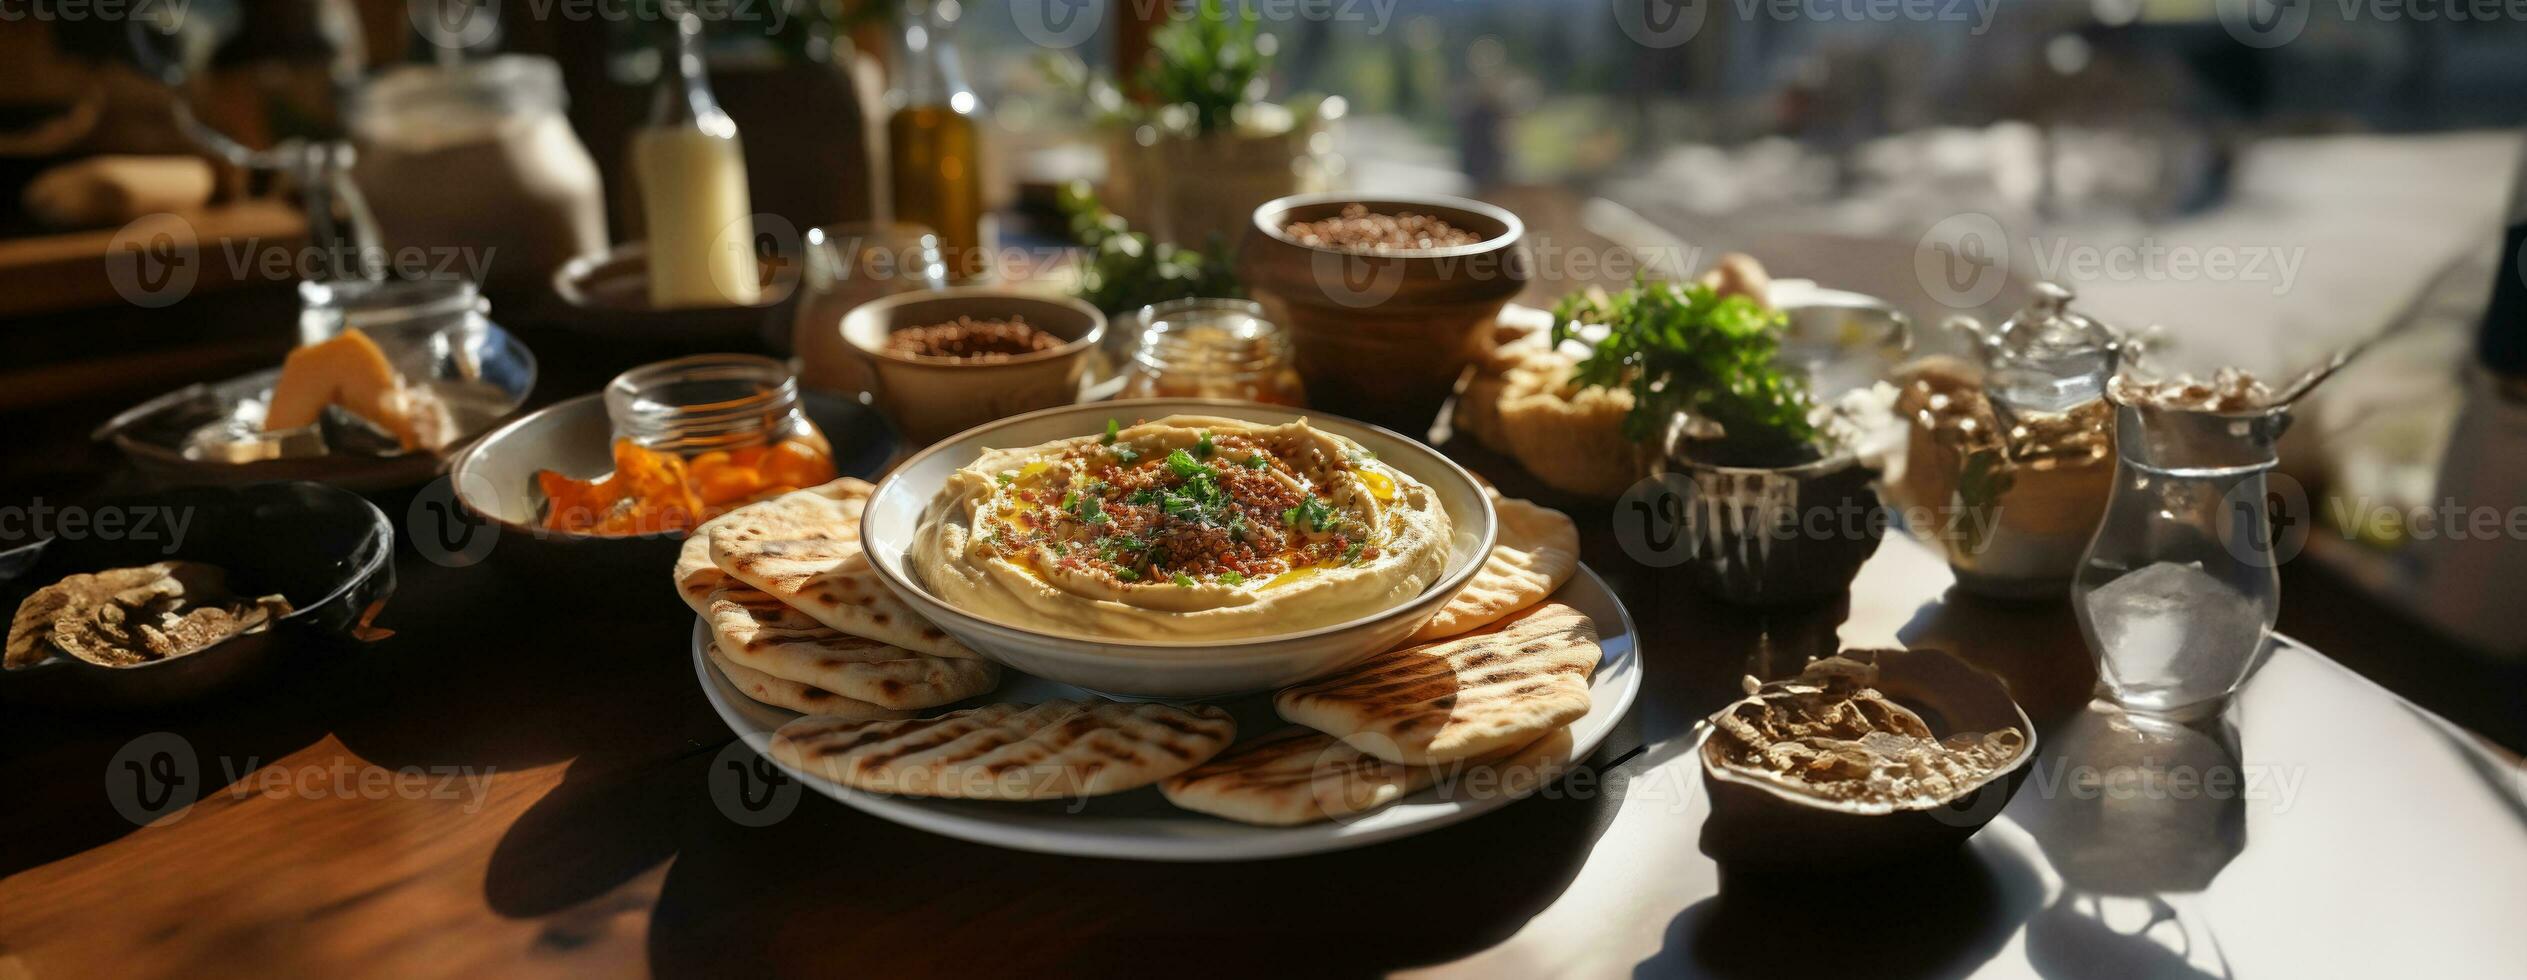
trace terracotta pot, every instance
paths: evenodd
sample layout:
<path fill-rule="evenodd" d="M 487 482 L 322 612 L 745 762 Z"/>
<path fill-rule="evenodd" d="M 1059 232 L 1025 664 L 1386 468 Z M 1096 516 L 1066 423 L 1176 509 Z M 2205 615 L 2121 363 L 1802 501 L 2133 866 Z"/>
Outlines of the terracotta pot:
<path fill-rule="evenodd" d="M 1272 318 L 1292 332 L 1299 368 L 1315 405 L 1412 433 L 1425 432 L 1465 367 L 1488 347 L 1499 310 L 1527 284 L 1531 270 L 1522 221 L 1508 211 L 1472 200 L 1442 196 L 1318 194 L 1279 198 L 1256 209 L 1239 253 L 1238 273 Z M 1379 213 L 1409 212 L 1432 215 L 1483 237 L 1481 242 L 1457 247 L 1374 254 L 1304 246 L 1283 235 L 1287 223 L 1332 217 L 1354 202 Z"/>

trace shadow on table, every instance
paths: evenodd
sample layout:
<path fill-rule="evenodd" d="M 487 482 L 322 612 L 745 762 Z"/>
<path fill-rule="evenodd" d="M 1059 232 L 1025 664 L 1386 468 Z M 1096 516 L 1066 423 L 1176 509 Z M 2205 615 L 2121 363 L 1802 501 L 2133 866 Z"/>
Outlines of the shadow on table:
<path fill-rule="evenodd" d="M 517 819 L 494 850 L 484 886 L 489 906 L 505 917 L 545 915 L 606 893 L 674 855 L 678 762 L 729 738 L 694 685 L 689 650 L 693 616 L 673 595 L 663 569 L 588 568 L 584 577 L 557 580 L 502 566 L 496 549 L 489 564 L 452 569 L 413 557 L 405 561 L 410 601 L 389 607 L 394 636 L 346 679 L 337 738 L 379 767 L 460 767 L 504 773 L 569 761 L 561 782 Z"/>
<path fill-rule="evenodd" d="M 2220 716 L 2185 725 L 2129 714 L 2101 700 L 2087 706 L 2058 726 L 2007 815 L 2032 835 L 2063 883 L 2054 903 L 2030 919 L 2025 944 L 2031 966 L 2052 980 L 2152 977 L 2224 977 L 2233 974 L 2209 921 L 2195 900 L 2247 846 L 2245 794 L 2249 784 L 2236 727 Z"/>
<path fill-rule="evenodd" d="M 1670 923 L 1662 952 L 1634 968 L 1635 977 L 1930 977 L 1966 975 L 1995 956 L 2042 900 L 2042 883 L 2032 868 L 2004 847 L 1969 847 L 1912 863 L 1846 874 L 1721 873 L 1720 894 L 1687 908 Z"/>
<path fill-rule="evenodd" d="M 1612 818 L 1619 801 L 1560 789 L 1430 834 L 1339 853 L 1247 863 L 1197 864 L 1070 858 L 999 849 L 899 827 L 807 791 L 788 817 L 763 828 L 743 828 L 717 812 L 696 775 L 689 785 L 681 845 L 649 924 L 651 971 L 660 975 L 793 974 L 842 970 L 859 975 L 1002 973 L 1082 974 L 1172 972 L 1237 975 L 1368 974 L 1457 958 L 1503 941 L 1563 892 Z M 1286 936 L 1285 942 L 1257 945 L 1257 933 Z"/>
<path fill-rule="evenodd" d="M 1983 598 L 1951 586 L 1939 601 L 1923 604 L 1897 634 L 1908 647 L 1944 649 L 2002 678 L 2040 732 L 2048 732 L 2079 712 L 2094 695 L 2097 681 L 2095 666 L 2067 600 L 2056 602 L 2006 602 Z"/>
<path fill-rule="evenodd" d="M 0 879 L 107 844 L 144 827 L 122 812 L 128 808 L 142 815 L 175 813 L 189 799 L 216 807 L 237 777 L 322 740 L 329 726 L 329 671 L 322 652 L 296 652 L 282 669 L 291 676 L 191 705 L 137 712 L 101 713 L 10 705 L 0 709 L 0 746 L 4 744 L 9 801 L 0 808 Z"/>

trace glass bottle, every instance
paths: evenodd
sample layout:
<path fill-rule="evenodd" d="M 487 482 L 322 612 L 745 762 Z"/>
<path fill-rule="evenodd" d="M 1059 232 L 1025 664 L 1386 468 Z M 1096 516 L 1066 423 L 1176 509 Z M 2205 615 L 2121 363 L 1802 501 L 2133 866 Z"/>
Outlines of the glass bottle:
<path fill-rule="evenodd" d="M 1120 398 L 1182 397 L 1242 400 L 1299 407 L 1307 404 L 1304 386 L 1296 367 L 1289 334 L 1267 319 L 1260 304 L 1240 299 L 1191 298 L 1145 306 L 1140 315 L 1143 327 Z"/>
<path fill-rule="evenodd" d="M 951 282 L 970 283 L 991 272 L 985 247 L 982 156 L 982 103 L 965 81 L 953 36 L 959 4 L 926 0 L 904 0 L 897 58 L 897 81 L 887 100 L 891 110 L 887 130 L 894 220 L 928 227 L 937 231 Z"/>
<path fill-rule="evenodd" d="M 2117 426 L 2118 470 L 2104 517 L 2082 561 L 2071 592 L 2083 636 L 2096 657 L 2102 693 L 2135 711 L 2182 715 L 2217 704 L 2244 681 L 2270 636 L 2279 609 L 2279 581 L 2266 494 L 2266 475 L 2277 463 L 2276 445 L 2289 420 L 2285 406 L 2235 414 L 2118 404 Z"/>
<path fill-rule="evenodd" d="M 735 124 L 719 106 L 706 80 L 699 48 L 701 21 L 686 11 L 676 17 L 673 44 L 658 83 L 650 120 L 632 136 L 632 164 L 643 204 L 650 299 L 653 308 L 751 306 L 760 301 L 760 270 L 755 256 L 750 197 L 742 146 Z"/>

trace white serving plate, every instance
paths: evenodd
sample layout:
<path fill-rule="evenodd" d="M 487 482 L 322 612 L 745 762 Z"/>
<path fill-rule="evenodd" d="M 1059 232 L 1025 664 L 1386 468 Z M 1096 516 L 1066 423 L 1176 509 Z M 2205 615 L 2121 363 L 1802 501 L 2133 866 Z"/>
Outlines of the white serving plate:
<path fill-rule="evenodd" d="M 1450 797 L 1437 786 L 1358 818 L 1293 827 L 1251 826 L 1174 808 L 1153 787 L 1083 800 L 1034 803 L 998 803 L 878 795 L 839 786 L 782 765 L 791 777 L 851 807 L 896 823 L 968 841 L 1043 853 L 1165 861 L 1229 861 L 1262 859 L 1341 850 L 1431 831 L 1510 804 L 1516 796 Z M 1591 677 L 1592 709 L 1572 725 L 1575 759 L 1584 759 L 1605 740 L 1633 703 L 1642 683 L 1636 633 L 1628 613 L 1602 580 L 1584 565 L 1553 598 L 1594 618 L 1601 633 L 1602 659 Z M 703 654 L 711 638 L 706 624 L 697 621 L 692 656 L 706 698 L 740 739 L 766 756 L 773 732 L 800 714 L 754 702 L 726 680 Z M 1096 697 L 1085 690 L 1008 670 L 999 689 L 967 703 L 1023 702 Z M 1281 726 L 1267 695 L 1251 695 L 1219 702 L 1236 718 L 1243 739 Z"/>

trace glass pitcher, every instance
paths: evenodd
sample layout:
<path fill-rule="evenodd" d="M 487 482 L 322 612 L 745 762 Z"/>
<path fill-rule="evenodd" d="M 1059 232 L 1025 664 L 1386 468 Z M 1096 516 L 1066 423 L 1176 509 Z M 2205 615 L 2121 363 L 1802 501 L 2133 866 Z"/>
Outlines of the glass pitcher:
<path fill-rule="evenodd" d="M 2285 406 L 2232 414 L 2122 404 L 2117 419 L 2118 470 L 2103 519 L 2080 564 L 2071 595 L 2085 640 L 2097 658 L 2101 692 L 2135 711 L 2180 715 L 2218 702 L 2242 684 L 2271 635 L 2279 607 L 2279 583 L 2266 494 L 2266 474 L 2277 464 L 2276 443 L 2290 420 Z"/>

